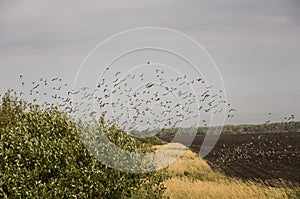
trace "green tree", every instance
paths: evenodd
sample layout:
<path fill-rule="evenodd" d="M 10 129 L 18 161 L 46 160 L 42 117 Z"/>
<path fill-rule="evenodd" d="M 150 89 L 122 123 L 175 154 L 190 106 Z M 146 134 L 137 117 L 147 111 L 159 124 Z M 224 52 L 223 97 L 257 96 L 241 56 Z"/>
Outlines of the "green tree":
<path fill-rule="evenodd" d="M 129 173 L 123 172 L 110 168 L 98 161 L 93 157 L 82 143 L 77 130 L 78 124 L 66 113 L 62 112 L 55 106 L 43 110 L 37 105 L 28 106 L 25 102 L 14 97 L 8 91 L 2 99 L 0 107 L 0 198 L 130 198 L 136 193 L 148 198 L 160 198 L 165 189 L 161 182 L 167 179 L 166 170 L 159 171 L 148 173 Z M 100 122 L 107 127 L 107 133 L 114 142 L 123 147 L 133 147 L 132 150 L 140 150 L 144 144 L 141 141 L 128 136 L 125 132 L 121 130 L 115 125 L 110 127 L 105 124 L 104 117 Z M 120 139 L 120 135 L 125 142 L 116 142 Z"/>

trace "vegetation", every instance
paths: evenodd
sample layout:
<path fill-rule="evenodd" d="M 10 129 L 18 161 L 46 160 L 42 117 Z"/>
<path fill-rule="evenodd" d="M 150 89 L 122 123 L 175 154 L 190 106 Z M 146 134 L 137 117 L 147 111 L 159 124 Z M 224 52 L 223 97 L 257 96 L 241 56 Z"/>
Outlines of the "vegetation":
<path fill-rule="evenodd" d="M 266 124 L 252 125 L 228 125 L 224 126 L 222 133 L 226 134 L 241 133 L 264 133 L 291 132 L 299 132 L 300 130 L 300 122 L 292 121 L 288 121 L 290 122 L 282 122 Z"/>
<path fill-rule="evenodd" d="M 250 124 L 236 125 L 225 125 L 222 130 L 222 134 L 234 134 L 255 133 L 272 133 L 291 132 L 289 133 L 295 132 L 299 132 L 300 130 L 300 122 L 298 121 L 290 121 L 286 122 L 275 123 L 263 124 L 256 124 L 248 125 Z M 178 132 L 179 128 L 173 128 L 171 129 L 163 129 L 158 132 L 157 136 L 161 137 L 168 136 L 173 136 Z M 206 133 L 208 129 L 208 127 L 199 127 L 197 130 L 197 135 L 201 135 Z"/>
<path fill-rule="evenodd" d="M 281 184 L 281 187 L 274 187 L 250 181 L 243 181 L 235 178 L 231 178 L 217 172 L 214 172 L 206 162 L 194 153 L 188 150 L 187 150 L 181 158 L 179 159 L 168 168 L 171 178 L 165 181 L 164 183 L 167 189 L 164 195 L 167 198 L 217 198 L 289 198 L 299 198 L 300 195 L 299 188 L 290 188 L 285 184 Z"/>
<path fill-rule="evenodd" d="M 160 198 L 165 191 L 165 187 L 161 182 L 167 178 L 166 171 L 164 170 L 148 173 L 131 173 L 123 172 L 110 168 L 93 157 L 82 143 L 78 133 L 78 123 L 73 120 L 67 113 L 60 112 L 58 108 L 54 106 L 50 108 L 42 109 L 37 105 L 32 105 L 28 106 L 24 101 L 18 99 L 8 92 L 2 99 L 0 107 L 0 198 L 126 198 L 134 196 L 141 196 L 149 198 Z M 105 123 L 104 117 L 102 117 L 99 124 L 109 138 L 118 146 L 125 149 L 129 146 L 131 151 L 139 151 L 142 149 L 146 149 L 149 142 L 145 144 L 142 140 L 135 139 L 129 136 L 115 125 L 109 126 Z"/>
<path fill-rule="evenodd" d="M 43 109 L 37 105 L 29 105 L 13 96 L 8 91 L 2 99 L 0 107 L 0 198 L 163 198 L 285 198 L 299 198 L 300 194 L 299 188 L 277 188 L 253 182 L 244 182 L 238 179 L 230 178 L 212 170 L 209 165 L 195 154 L 187 150 L 184 155 L 168 168 L 158 171 L 147 173 L 128 173 L 113 169 L 98 161 L 86 148 L 85 142 L 92 141 L 89 136 L 96 136 L 93 126 L 86 127 L 83 122 L 77 122 L 66 113 L 62 112 L 55 106 Z M 128 151 L 141 152 L 148 151 L 153 145 L 162 144 L 156 137 L 148 138 L 135 138 L 129 135 L 115 125 L 108 125 L 103 116 L 95 124 L 109 139 L 120 148 Z M 87 131 L 77 131 L 83 129 Z M 164 146 L 155 146 L 159 148 Z"/>

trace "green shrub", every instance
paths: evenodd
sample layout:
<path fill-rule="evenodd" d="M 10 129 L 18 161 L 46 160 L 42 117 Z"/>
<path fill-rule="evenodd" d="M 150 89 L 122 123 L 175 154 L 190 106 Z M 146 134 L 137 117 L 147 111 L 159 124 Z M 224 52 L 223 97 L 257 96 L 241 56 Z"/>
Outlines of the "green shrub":
<path fill-rule="evenodd" d="M 25 102 L 14 97 L 8 92 L 2 99 L 0 107 L 0 198 L 129 198 L 136 194 L 142 195 L 146 198 L 161 198 L 165 188 L 161 182 L 167 179 L 166 170 L 159 171 L 148 173 L 131 173 L 123 172 L 113 169 L 98 161 L 93 157 L 82 143 L 77 131 L 79 124 L 66 113 L 62 112 L 55 106 L 43 110 L 37 105 L 28 106 Z M 143 149 L 144 144 L 141 140 L 135 139 L 129 136 L 115 125 L 110 127 L 105 124 L 104 117 L 102 117 L 100 123 L 104 129 L 104 127 L 109 138 L 122 148 L 135 151 Z"/>

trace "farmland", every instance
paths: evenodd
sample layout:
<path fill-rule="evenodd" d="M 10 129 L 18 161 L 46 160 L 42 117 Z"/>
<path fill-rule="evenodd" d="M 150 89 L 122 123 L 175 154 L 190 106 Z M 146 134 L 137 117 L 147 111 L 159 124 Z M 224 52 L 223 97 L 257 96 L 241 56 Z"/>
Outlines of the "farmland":
<path fill-rule="evenodd" d="M 280 181 L 289 182 L 293 184 L 300 184 L 300 133 L 256 133 L 254 134 L 222 134 L 211 152 L 204 158 L 214 170 L 220 171 L 230 176 L 240 178 L 244 180 L 249 180 L 261 182 L 274 186 L 276 186 Z M 198 152 L 204 139 L 204 135 L 198 135 L 194 140 L 190 147 L 191 151 Z M 171 141 L 172 137 L 163 137 L 160 139 L 167 141 Z"/>
<path fill-rule="evenodd" d="M 73 197 L 86 198 L 187 198 L 230 198 L 299 198 L 299 187 L 289 187 L 289 182 L 276 186 L 270 183 L 266 186 L 254 181 L 259 179 L 264 181 L 282 178 L 293 183 L 299 182 L 298 170 L 299 160 L 299 133 L 265 134 L 254 134 L 222 135 L 219 141 L 211 153 L 205 157 L 207 161 L 178 143 L 174 143 L 170 156 L 176 155 L 178 150 L 186 150 L 182 156 L 166 168 L 147 173 L 135 173 L 125 172 L 110 168 L 90 154 L 81 141 L 89 141 L 96 144 L 93 140 L 83 139 L 79 136 L 95 135 L 95 130 L 82 125 L 54 106 L 43 110 L 38 106 L 28 105 L 7 93 L 3 98 L 0 107 L 0 149 L 1 169 L 0 198 L 69 198 Z M 116 125 L 108 125 L 103 115 L 97 123 L 99 129 L 114 143 L 120 148 L 144 154 L 145 151 L 166 147 L 156 137 L 148 138 L 134 138 L 130 136 Z M 286 168 L 278 167 L 282 173 L 273 174 L 274 169 L 265 169 L 256 165 L 264 161 L 272 162 L 276 166 L 285 164 Z M 198 151 L 205 136 L 197 136 L 190 148 L 194 151 Z M 115 159 L 121 157 L 116 153 L 108 157 Z M 250 181 L 229 177 L 223 173 Z M 85 134 L 80 134 L 80 128 L 84 129 Z M 165 137 L 165 141 L 170 141 L 172 137 Z M 243 173 L 251 175 L 237 176 Z M 237 163 L 235 167 L 229 164 Z M 111 151 L 109 147 L 104 151 Z M 184 136 L 181 141 L 188 137 Z M 263 166 L 269 165 L 264 162 Z"/>
<path fill-rule="evenodd" d="M 206 161 L 199 157 L 197 154 L 187 150 L 178 160 L 169 166 L 168 170 L 171 176 L 171 178 L 165 181 L 164 184 L 167 188 L 165 194 L 164 193 L 165 198 L 189 198 L 193 199 L 204 198 L 272 198 L 299 198 L 299 192 L 296 187 L 290 188 L 285 186 L 284 183 L 281 187 L 267 186 L 250 180 L 244 181 L 240 179 L 229 177 L 218 172 L 213 171 Z"/>

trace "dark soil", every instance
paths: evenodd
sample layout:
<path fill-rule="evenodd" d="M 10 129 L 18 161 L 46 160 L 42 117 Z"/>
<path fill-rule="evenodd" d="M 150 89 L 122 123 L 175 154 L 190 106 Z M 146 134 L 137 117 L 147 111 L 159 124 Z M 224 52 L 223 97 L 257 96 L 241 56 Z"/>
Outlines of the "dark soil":
<path fill-rule="evenodd" d="M 278 181 L 289 182 L 293 184 L 300 184 L 300 133 L 267 133 L 263 134 L 235 134 L 221 135 L 218 141 L 210 153 L 204 157 L 212 167 L 214 169 L 223 172 L 229 176 L 236 177 L 246 180 L 250 180 L 262 182 L 275 186 Z M 195 152 L 199 152 L 201 146 L 204 138 L 204 136 L 196 136 L 190 148 Z M 161 139 L 168 142 L 173 139 L 170 137 L 161 137 Z"/>

